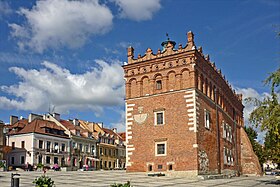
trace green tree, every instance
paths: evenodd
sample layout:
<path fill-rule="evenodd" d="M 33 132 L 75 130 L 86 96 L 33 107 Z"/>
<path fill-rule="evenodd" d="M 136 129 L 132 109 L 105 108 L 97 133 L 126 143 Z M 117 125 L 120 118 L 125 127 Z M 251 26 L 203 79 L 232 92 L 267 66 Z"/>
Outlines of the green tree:
<path fill-rule="evenodd" d="M 249 122 L 253 124 L 255 127 L 259 127 L 263 131 L 267 131 L 266 135 L 265 144 L 265 151 L 270 159 L 280 164 L 280 107 L 278 98 L 280 81 L 280 67 L 275 72 L 271 73 L 268 78 L 264 81 L 265 85 L 270 85 L 270 95 L 265 97 L 262 101 L 255 98 L 248 98 L 246 102 L 252 102 L 256 107 L 251 113 L 249 118 Z"/>

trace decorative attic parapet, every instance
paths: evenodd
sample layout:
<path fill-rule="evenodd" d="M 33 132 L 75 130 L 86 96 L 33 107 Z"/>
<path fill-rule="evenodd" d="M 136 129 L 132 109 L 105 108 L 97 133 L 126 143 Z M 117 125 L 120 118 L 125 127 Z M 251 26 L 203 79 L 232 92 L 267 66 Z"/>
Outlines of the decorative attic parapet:
<path fill-rule="evenodd" d="M 182 44 L 179 44 L 178 50 L 175 49 L 176 42 L 169 40 L 169 37 L 168 40 L 162 43 L 163 48 L 162 52 L 160 49 L 158 49 L 156 54 L 154 54 L 151 48 L 148 48 L 145 53 L 145 55 L 141 56 L 141 54 L 138 55 L 137 59 L 134 58 L 134 48 L 131 46 L 129 46 L 127 50 L 128 64 L 130 64 L 140 62 L 157 58 L 167 56 L 174 54 L 176 54 L 188 51 L 195 50 L 196 48 L 194 41 L 194 35 L 190 30 L 187 34 L 187 43 L 185 47 L 183 49 Z"/>
<path fill-rule="evenodd" d="M 204 56 L 202 47 L 196 47 L 194 39 L 194 34 L 190 31 L 186 34 L 187 36 L 187 42 L 185 47 L 182 46 L 182 44 L 179 44 L 178 49 L 175 49 L 176 42 L 172 41 L 168 38 L 167 41 L 162 42 L 163 50 L 158 49 L 156 54 L 154 54 L 152 49 L 148 47 L 144 55 L 138 54 L 137 58 L 135 60 L 134 55 L 134 48 L 130 46 L 127 51 L 128 61 L 128 65 L 136 63 L 139 63 L 138 70 L 131 70 L 129 75 L 135 75 L 135 73 L 139 73 L 140 71 L 140 66 L 141 62 L 146 62 L 144 61 L 152 60 L 158 58 L 170 56 L 176 54 L 182 54 L 186 52 L 190 52 L 194 54 L 190 57 L 190 62 L 188 63 L 193 64 L 200 63 L 200 60 L 197 60 L 198 56 L 201 56 L 202 60 L 204 59 L 205 63 L 209 65 L 218 75 L 224 82 L 226 87 L 230 90 L 232 94 L 237 100 L 242 101 L 242 96 L 236 94 L 236 93 L 226 79 L 221 70 L 216 67 L 215 63 L 210 61 L 210 57 L 208 54 Z M 152 63 L 149 68 L 150 70 L 149 72 L 157 70 L 159 66 L 158 65 L 154 65 L 153 67 Z M 148 70 L 145 68 L 143 68 L 143 72 L 145 72 Z M 163 64 L 164 68 L 165 66 L 165 61 Z M 171 63 L 168 63 L 170 67 Z M 178 60 L 175 61 L 178 63 Z M 195 55 L 195 53 L 197 54 L 199 55 Z M 128 72 L 126 69 L 126 73 Z M 152 68 L 155 67 L 154 69 Z"/>

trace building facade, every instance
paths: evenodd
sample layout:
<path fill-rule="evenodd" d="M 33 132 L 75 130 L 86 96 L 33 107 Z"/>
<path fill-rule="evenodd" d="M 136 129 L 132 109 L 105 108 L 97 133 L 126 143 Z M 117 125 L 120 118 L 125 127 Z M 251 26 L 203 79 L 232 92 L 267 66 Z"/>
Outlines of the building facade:
<path fill-rule="evenodd" d="M 64 129 L 58 126 L 54 123 L 46 120 L 42 120 L 43 116 L 35 115 L 37 119 L 33 118 L 35 114 L 30 114 L 29 119 L 14 120 L 17 119 L 14 115 L 13 118 L 13 122 L 11 122 L 9 130 L 7 137 L 7 145 L 13 148 L 8 155 L 8 165 L 14 167 L 14 168 L 19 167 L 24 168 L 28 164 L 35 166 L 40 163 L 51 168 L 55 163 L 61 167 L 66 165 L 66 160 L 68 156 L 70 139 L 64 132 Z"/>
<path fill-rule="evenodd" d="M 98 163 L 97 168 L 100 169 L 110 170 L 113 169 L 124 169 L 125 167 L 125 151 L 126 147 L 122 137 L 126 135 L 122 132 L 122 136 L 117 133 L 117 129 L 115 128 L 112 129 L 104 128 L 102 123 L 87 122 L 82 120 L 79 120 L 81 126 L 88 130 L 92 132 L 94 136 L 97 140 L 98 141 L 97 146 Z"/>
<path fill-rule="evenodd" d="M 68 151 L 67 164 L 68 165 L 70 170 L 85 169 L 87 168 L 91 170 L 96 170 L 97 168 L 98 163 L 97 154 L 97 141 L 92 132 L 87 129 L 84 129 L 78 119 L 70 120 L 64 120 L 60 118 L 60 114 L 56 113 L 52 114 L 48 114 L 44 115 L 44 119 L 48 120 L 53 122 L 59 126 L 64 129 L 65 133 L 67 134 L 70 139 L 69 152 Z"/>
<path fill-rule="evenodd" d="M 136 171 L 147 172 L 164 172 L 170 175 L 177 175 L 196 176 L 202 174 L 237 173 L 241 172 L 240 163 L 240 129 L 243 125 L 243 113 L 242 96 L 235 93 L 219 69 L 210 60 L 209 55 L 204 55 L 201 47 L 197 48 L 194 42 L 194 34 L 191 32 L 187 32 L 187 44 L 183 47 L 180 43 L 178 49 L 175 49 L 176 42 L 168 40 L 162 43 L 163 49 L 158 51 L 154 54 L 152 49 L 148 48 L 145 55 L 134 58 L 134 48 L 128 47 L 128 63 L 123 66 L 126 83 L 126 142 L 127 146 L 126 153 L 126 164 L 128 172 Z"/>

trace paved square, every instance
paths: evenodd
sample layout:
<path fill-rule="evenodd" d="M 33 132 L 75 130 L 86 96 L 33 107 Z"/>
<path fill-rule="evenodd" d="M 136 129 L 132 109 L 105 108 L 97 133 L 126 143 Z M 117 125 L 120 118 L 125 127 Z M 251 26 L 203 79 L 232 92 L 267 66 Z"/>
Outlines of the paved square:
<path fill-rule="evenodd" d="M 127 173 L 124 171 L 83 171 L 59 172 L 48 171 L 46 175 L 52 178 L 55 182 L 56 187 L 78 187 L 108 187 L 112 184 L 117 183 L 124 183 L 127 181 L 131 181 L 132 186 L 139 187 L 167 187 L 171 186 L 182 187 L 191 187 L 195 186 L 204 187 L 215 187 L 213 186 L 226 187 L 230 186 L 237 187 L 244 187 L 242 186 L 250 187 L 257 186 L 272 187 L 276 187 L 280 185 L 278 180 L 278 184 L 274 176 L 252 177 L 237 177 L 229 179 L 203 180 L 197 180 L 184 178 L 160 177 L 149 177 L 144 173 Z M 20 178 L 20 187 L 28 187 L 33 186 L 32 181 L 37 177 L 42 175 L 42 172 L 17 172 L 21 175 Z M 11 176 L 11 172 L 0 172 L 0 187 L 10 187 Z"/>

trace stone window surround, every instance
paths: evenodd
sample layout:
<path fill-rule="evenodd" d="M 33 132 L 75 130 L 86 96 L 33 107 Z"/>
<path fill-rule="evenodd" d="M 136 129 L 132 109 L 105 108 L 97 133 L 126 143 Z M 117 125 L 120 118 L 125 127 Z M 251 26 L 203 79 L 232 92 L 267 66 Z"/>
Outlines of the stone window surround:
<path fill-rule="evenodd" d="M 166 156 L 167 154 L 167 141 L 158 141 L 160 142 L 155 142 L 155 156 Z M 160 144 L 164 144 L 164 154 L 158 154 L 158 145 Z"/>
<path fill-rule="evenodd" d="M 209 110 L 205 109 L 204 110 L 204 121 L 205 121 L 204 125 L 206 129 L 210 129 L 211 118 L 211 114 Z M 208 115 L 208 119 L 207 117 Z"/>
<path fill-rule="evenodd" d="M 157 109 L 159 110 L 154 110 L 154 125 L 157 126 L 165 125 L 165 109 Z M 161 124 L 157 124 L 157 115 L 158 113 L 162 113 L 163 115 L 163 123 Z"/>

